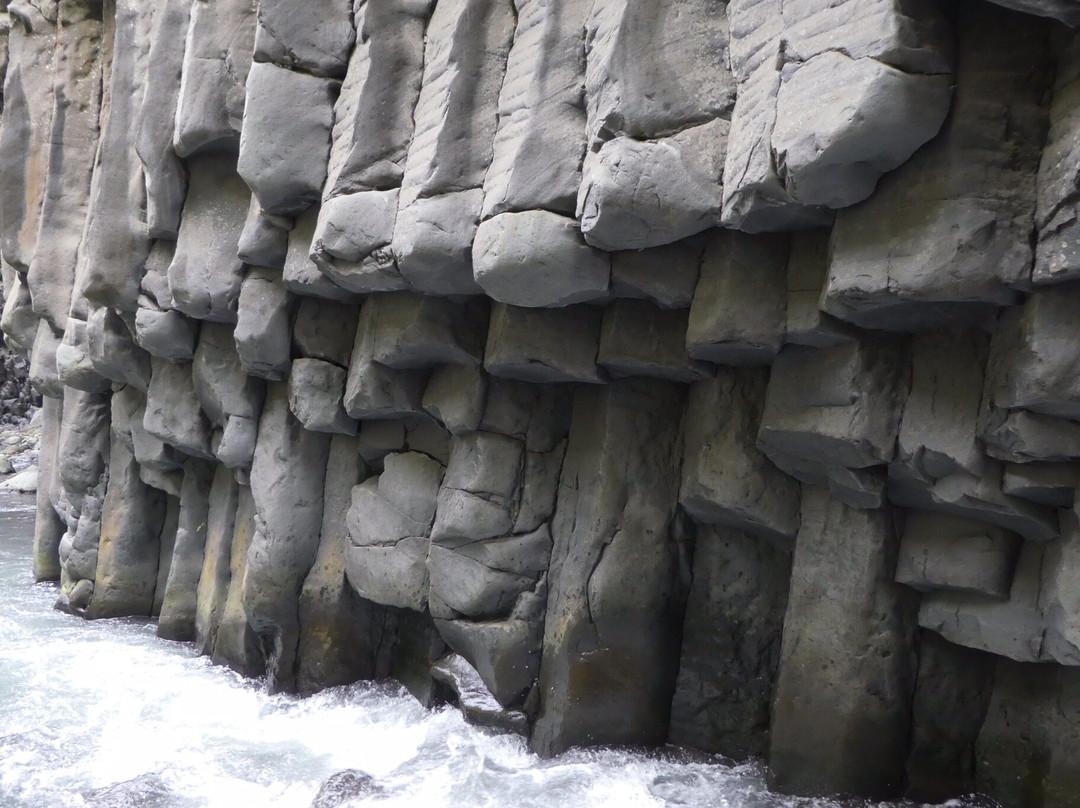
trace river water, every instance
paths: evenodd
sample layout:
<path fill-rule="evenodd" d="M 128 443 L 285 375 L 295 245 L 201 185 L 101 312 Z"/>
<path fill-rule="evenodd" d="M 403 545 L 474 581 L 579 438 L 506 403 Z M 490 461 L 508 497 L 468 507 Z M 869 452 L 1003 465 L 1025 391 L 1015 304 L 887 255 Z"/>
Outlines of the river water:
<path fill-rule="evenodd" d="M 757 766 L 726 766 L 717 761 L 679 759 L 674 753 L 650 756 L 612 751 L 575 752 L 545 762 L 530 754 L 519 737 L 490 734 L 468 725 L 454 709 L 426 710 L 396 686 L 364 685 L 336 689 L 305 699 L 267 694 L 261 683 L 245 680 L 194 655 L 189 646 L 157 640 L 152 622 L 129 620 L 89 622 L 52 610 L 56 589 L 31 581 L 32 497 L 0 496 L 0 808 L 307 808 L 326 777 L 342 769 L 359 769 L 374 778 L 375 788 L 349 805 L 385 808 L 652 808 L 660 805 L 699 808 L 832 808 L 842 803 L 770 796 Z"/>

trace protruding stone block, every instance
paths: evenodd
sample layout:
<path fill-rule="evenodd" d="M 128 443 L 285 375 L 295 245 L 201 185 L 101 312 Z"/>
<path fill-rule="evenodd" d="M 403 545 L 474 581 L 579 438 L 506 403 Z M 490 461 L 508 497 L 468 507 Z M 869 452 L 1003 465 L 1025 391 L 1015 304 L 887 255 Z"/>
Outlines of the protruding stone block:
<path fill-rule="evenodd" d="M 788 242 L 782 237 L 755 237 L 732 231 L 718 230 L 710 234 L 702 259 L 701 270 L 691 309 L 686 341 L 691 357 L 720 364 L 741 366 L 769 364 L 784 342 Z"/>
<path fill-rule="evenodd" d="M 893 455 L 908 383 L 906 352 L 901 344 L 868 338 L 859 343 L 823 349 L 789 346 L 781 351 L 772 368 L 757 442 L 766 455 L 777 453 L 816 463 L 859 469 L 887 463 Z"/>
<path fill-rule="evenodd" d="M 602 310 L 585 305 L 555 309 L 530 309 L 495 303 L 492 307 L 484 360 L 485 370 L 494 376 L 533 383 L 566 382 L 602 383 L 607 376 L 596 364 L 602 320 Z"/>
<path fill-rule="evenodd" d="M 423 409 L 438 421 L 453 435 L 463 435 L 477 429 L 483 416 L 487 393 L 488 378 L 482 369 L 469 365 L 447 365 L 435 370 L 428 381 L 423 397 Z"/>
<path fill-rule="evenodd" d="M 282 381 L 288 374 L 291 356 L 291 329 L 290 325 L 292 302 L 279 272 L 267 268 L 255 267 L 249 271 L 242 284 L 239 297 L 237 322 L 233 334 L 241 366 L 246 373 L 272 381 Z"/>
<path fill-rule="evenodd" d="M 722 196 L 721 179 L 730 123 L 722 118 L 658 140 L 644 142 L 623 136 L 608 140 L 597 152 L 586 157 L 577 210 L 585 240 L 592 246 L 606 250 L 642 249 L 671 243 L 719 225 Z"/>
<path fill-rule="evenodd" d="M 949 592 L 934 592 L 923 595 L 919 613 L 919 625 L 936 632 L 951 642 L 1019 661 L 1037 662 L 1045 660 L 1044 645 L 1045 624 L 1039 603 L 1045 547 L 1035 542 L 1024 542 L 1017 559 L 1008 600 L 1000 601 L 980 595 Z"/>
<path fill-rule="evenodd" d="M 689 313 L 685 309 L 664 310 L 647 301 L 629 300 L 617 300 L 605 308 L 596 363 L 607 370 L 612 377 L 643 376 L 687 383 L 709 376 L 715 370 L 707 363 L 691 360 L 686 349 L 686 336 Z"/>
<path fill-rule="evenodd" d="M 175 308 L 190 317 L 218 322 L 235 322 L 240 289 L 244 276 L 244 267 L 237 255 L 238 242 L 245 223 L 250 200 L 250 191 L 236 172 L 234 158 L 230 155 L 212 155 L 189 161 L 190 180 L 174 258 L 168 269 L 169 284 Z"/>
<path fill-rule="evenodd" d="M 342 401 L 346 382 L 347 370 L 334 364 L 317 359 L 300 358 L 293 361 L 288 384 L 289 407 L 306 429 L 319 432 L 353 435 L 357 433 L 358 424 L 346 414 Z"/>
<path fill-rule="evenodd" d="M 943 590 L 981 594 L 990 598 L 1007 599 L 1011 588 L 1016 560 L 1021 542 L 1019 537 L 995 527 L 971 520 L 923 511 L 909 511 L 906 516 L 895 576 L 896 581 L 922 591 Z"/>
<path fill-rule="evenodd" d="M 272 64 L 255 62 L 248 74 L 237 171 L 251 189 L 262 209 L 269 214 L 292 215 L 300 212 L 319 200 L 326 175 L 334 104 L 339 85 L 337 81 L 292 71 Z"/>
<path fill-rule="evenodd" d="M 691 387 L 685 418 L 685 436 L 680 503 L 697 523 L 722 524 L 764 537 L 783 547 L 790 547 L 798 530 L 800 493 L 798 484 L 775 467 L 755 445 L 768 377 L 762 371 L 722 369 L 715 380 L 700 381 Z"/>
<path fill-rule="evenodd" d="M 480 224 L 473 247 L 474 278 L 487 295 L 500 302 L 526 307 L 557 307 L 606 297 L 610 280 L 610 259 L 607 254 L 586 245 L 575 220 L 544 210 L 502 214 Z"/>

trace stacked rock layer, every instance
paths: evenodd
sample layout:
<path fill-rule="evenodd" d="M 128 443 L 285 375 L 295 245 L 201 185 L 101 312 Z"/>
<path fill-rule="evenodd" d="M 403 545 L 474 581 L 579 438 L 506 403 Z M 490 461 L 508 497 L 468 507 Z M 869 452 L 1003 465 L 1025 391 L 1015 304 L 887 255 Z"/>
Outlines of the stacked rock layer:
<path fill-rule="evenodd" d="M 0 142 L 0 222 L 6 343 L 30 357 L 32 382 L 45 399 L 33 571 L 39 580 L 60 580 L 60 606 L 87 617 L 156 616 L 161 637 L 191 641 L 213 659 L 289 692 L 394 676 L 424 701 L 487 692 L 474 718 L 523 731 L 543 755 L 589 744 L 673 744 L 768 762 L 772 786 L 788 793 L 945 798 L 977 787 L 1011 806 L 1075 806 L 1080 799 L 1080 525 L 1073 499 L 1080 477 L 1080 70 L 1079 5 L 1071 0 L 332 0 L 9 0 Z"/>

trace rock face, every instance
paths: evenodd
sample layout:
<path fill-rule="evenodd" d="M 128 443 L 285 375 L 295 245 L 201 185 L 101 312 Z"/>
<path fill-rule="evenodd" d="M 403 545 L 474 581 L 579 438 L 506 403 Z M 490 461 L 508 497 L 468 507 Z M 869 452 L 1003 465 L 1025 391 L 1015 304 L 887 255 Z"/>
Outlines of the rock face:
<path fill-rule="evenodd" d="M 1010 808 L 1076 806 L 1080 651 L 1080 324 L 1080 77 L 1080 16 L 1071 0 L 311 0 L 14 1 L 1 4 L 0 239 L 5 354 L 0 382 L 0 421 L 15 420 L 43 395 L 33 574 L 59 583 L 59 608 L 88 617 L 157 617 L 159 633 L 280 690 L 306 693 L 363 679 L 396 678 L 426 704 L 455 700 L 472 719 L 522 733 L 545 756 L 576 746 L 677 744 L 741 759 L 766 756 L 773 788 L 794 793 L 938 800 L 981 789 Z M 320 799 L 363 788 L 345 778 Z"/>

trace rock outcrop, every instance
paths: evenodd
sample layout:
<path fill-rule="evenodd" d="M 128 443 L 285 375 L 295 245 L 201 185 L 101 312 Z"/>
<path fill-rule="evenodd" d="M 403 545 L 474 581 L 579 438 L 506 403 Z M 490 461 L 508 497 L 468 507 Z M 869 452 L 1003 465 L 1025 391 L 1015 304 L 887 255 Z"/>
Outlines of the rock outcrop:
<path fill-rule="evenodd" d="M 426 704 L 455 700 L 471 720 L 522 733 L 545 756 L 576 746 L 677 744 L 737 759 L 766 757 L 772 787 L 787 793 L 940 800 L 978 789 L 1014 808 L 1063 808 L 1080 803 L 1080 679 L 1080 348 L 1080 34 L 1073 0 L 317 0 L 10 1 L 0 14 L 4 75 L 0 146 L 0 247 L 5 345 L 0 420 L 20 417 L 33 395 L 44 396 L 33 574 L 59 583 L 59 607 L 88 618 L 157 617 L 157 631 L 278 690 L 306 693 L 363 679 L 396 678 Z"/>

